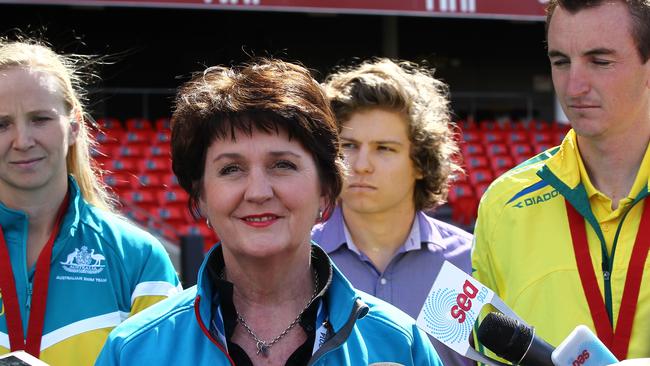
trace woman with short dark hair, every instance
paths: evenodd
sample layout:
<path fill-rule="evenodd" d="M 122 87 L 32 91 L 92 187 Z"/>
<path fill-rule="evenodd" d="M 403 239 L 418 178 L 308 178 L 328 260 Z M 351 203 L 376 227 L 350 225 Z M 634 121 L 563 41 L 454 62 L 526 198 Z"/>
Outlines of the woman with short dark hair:
<path fill-rule="evenodd" d="M 172 151 L 173 169 L 181 185 L 190 195 L 190 206 L 194 213 L 203 215 L 221 238 L 221 243 L 211 250 L 200 269 L 198 285 L 115 331 L 104 349 L 98 365 L 119 365 L 144 363 L 186 365 L 365 365 L 379 362 L 395 362 L 405 365 L 434 365 L 440 362 L 425 335 L 416 328 L 413 320 L 389 304 L 355 290 L 331 262 L 323 250 L 310 242 L 310 229 L 330 212 L 341 189 L 342 172 L 336 123 L 322 89 L 305 68 L 291 63 L 263 59 L 234 68 L 212 67 L 197 75 L 179 90 L 172 120 Z"/>

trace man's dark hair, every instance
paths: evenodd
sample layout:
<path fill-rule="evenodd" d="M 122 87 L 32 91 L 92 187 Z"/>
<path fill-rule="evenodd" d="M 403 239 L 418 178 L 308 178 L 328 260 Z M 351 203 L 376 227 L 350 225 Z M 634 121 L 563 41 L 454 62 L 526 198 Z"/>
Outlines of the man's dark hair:
<path fill-rule="evenodd" d="M 632 35 L 643 64 L 650 59 L 650 0 L 550 0 L 547 6 L 546 11 L 547 16 L 546 21 L 546 32 L 548 37 L 548 28 L 552 17 L 555 10 L 558 6 L 573 14 L 585 9 L 601 6 L 603 4 L 618 1 L 624 3 L 627 7 L 632 19 Z"/>

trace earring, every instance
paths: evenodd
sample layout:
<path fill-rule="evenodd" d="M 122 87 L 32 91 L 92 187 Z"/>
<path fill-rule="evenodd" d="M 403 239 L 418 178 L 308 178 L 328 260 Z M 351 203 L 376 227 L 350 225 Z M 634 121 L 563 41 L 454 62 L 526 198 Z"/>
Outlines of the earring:
<path fill-rule="evenodd" d="M 211 222 L 210 224 L 209 218 L 206 218 L 206 223 L 207 227 L 212 229 Z"/>
<path fill-rule="evenodd" d="M 323 220 L 323 211 L 324 210 L 320 209 L 319 208 L 317 221 L 320 222 Z"/>

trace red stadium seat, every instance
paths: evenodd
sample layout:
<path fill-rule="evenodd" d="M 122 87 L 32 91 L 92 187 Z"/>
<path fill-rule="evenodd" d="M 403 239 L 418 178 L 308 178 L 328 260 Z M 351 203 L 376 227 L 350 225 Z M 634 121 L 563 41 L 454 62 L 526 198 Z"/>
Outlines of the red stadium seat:
<path fill-rule="evenodd" d="M 448 199 L 450 207 L 451 206 L 452 212 L 451 219 L 456 222 L 465 225 L 470 225 L 476 217 L 478 204 L 478 200 L 471 185 L 467 184 L 454 184 L 450 189 Z"/>
<path fill-rule="evenodd" d="M 481 169 L 469 170 L 469 179 L 474 187 L 481 183 L 488 183 L 492 182 L 493 178 L 494 178 L 492 172 L 489 168 L 483 168 Z"/>
<path fill-rule="evenodd" d="M 514 130 L 506 133 L 506 142 L 509 144 L 524 143 L 528 143 L 529 139 L 529 137 L 526 131 L 518 130 Z"/>
<path fill-rule="evenodd" d="M 155 134 L 153 130 L 137 130 L 133 131 L 127 131 L 124 137 L 123 144 L 132 145 L 139 145 L 148 146 L 152 144 Z"/>
<path fill-rule="evenodd" d="M 151 130 L 153 129 L 153 125 L 151 123 L 148 119 L 138 118 L 131 118 L 126 120 L 126 129 L 130 131 L 139 130 Z"/>
<path fill-rule="evenodd" d="M 112 188 L 115 192 L 119 194 L 123 192 L 127 191 L 131 189 L 131 174 L 123 172 L 115 172 L 111 173 L 103 174 L 102 178 L 103 182 L 108 186 Z"/>
<path fill-rule="evenodd" d="M 161 207 L 165 207 L 169 205 L 178 205 L 186 207 L 189 199 L 189 195 L 181 188 L 175 188 L 171 189 L 166 189 L 157 192 L 157 199 Z"/>
<path fill-rule="evenodd" d="M 111 158 L 113 154 L 113 150 L 116 146 L 108 145 L 97 145 L 90 148 L 90 156 L 94 158 L 101 158 L 105 157 L 107 158 Z"/>
<path fill-rule="evenodd" d="M 449 190 L 448 198 L 448 202 L 453 203 L 460 199 L 468 197 L 475 197 L 475 194 L 471 184 L 467 183 L 453 183 Z"/>
<path fill-rule="evenodd" d="M 175 227 L 180 227 L 183 225 L 190 223 L 189 213 L 188 215 L 182 207 L 172 206 L 169 207 L 158 207 L 148 210 L 153 215 L 159 218 L 166 223 Z"/>
<path fill-rule="evenodd" d="M 121 145 L 124 138 L 125 132 L 121 130 L 116 129 L 114 130 L 101 130 L 95 133 L 94 137 L 98 144 L 102 146 L 117 146 Z"/>
<path fill-rule="evenodd" d="M 130 204 L 138 206 L 144 209 L 149 210 L 154 209 L 158 207 L 158 203 L 156 197 L 152 191 L 144 190 L 131 190 L 125 192 L 120 195 L 120 197 Z"/>
<path fill-rule="evenodd" d="M 489 161 L 490 159 L 490 164 L 493 171 L 494 172 L 500 171 L 507 170 L 511 169 L 515 165 L 514 161 L 510 155 L 502 155 L 500 156 L 490 156 Z"/>
<path fill-rule="evenodd" d="M 100 118 L 96 120 L 97 124 L 98 127 L 103 130 L 123 130 L 124 128 L 122 124 L 118 119 L 114 118 L 107 117 L 105 118 Z"/>
<path fill-rule="evenodd" d="M 133 177 L 132 184 L 133 189 L 146 190 L 154 192 L 161 190 L 166 188 L 163 182 L 161 175 L 157 174 L 141 174 Z"/>
<path fill-rule="evenodd" d="M 474 170 L 484 168 L 488 168 L 489 166 L 489 161 L 487 157 L 483 156 L 469 156 L 465 158 L 465 163 L 469 171 L 470 170 Z"/>
<path fill-rule="evenodd" d="M 154 136 L 153 143 L 163 145 L 169 145 L 169 144 L 171 137 L 171 132 L 168 130 L 158 130 L 160 131 L 156 131 Z"/>
<path fill-rule="evenodd" d="M 500 121 L 497 121 L 497 124 L 502 131 L 509 132 L 513 129 L 514 122 L 510 120 L 504 120 Z"/>
<path fill-rule="evenodd" d="M 481 139 L 482 133 L 476 130 L 467 130 L 462 133 L 462 140 L 469 143 L 480 143 L 482 138 Z"/>
<path fill-rule="evenodd" d="M 478 128 L 475 122 L 471 120 L 467 121 L 468 120 L 458 120 L 460 121 L 456 121 L 456 125 L 463 131 L 475 130 Z"/>
<path fill-rule="evenodd" d="M 479 129 L 483 131 L 491 131 L 500 130 L 500 126 L 495 122 L 497 121 L 489 120 L 481 120 L 479 123 Z"/>
<path fill-rule="evenodd" d="M 486 131 L 484 132 L 482 137 L 483 143 L 487 145 L 497 143 L 502 143 L 506 142 L 505 135 L 504 137 L 504 132 L 495 130 L 496 131 Z"/>
<path fill-rule="evenodd" d="M 486 146 L 486 154 L 489 156 L 506 155 L 510 154 L 507 145 L 504 143 L 491 143 Z"/>
<path fill-rule="evenodd" d="M 518 157 L 523 156 L 527 158 L 527 157 L 531 157 L 533 155 L 533 151 L 530 144 L 526 143 L 518 143 L 510 145 L 510 152 L 513 157 Z"/>
<path fill-rule="evenodd" d="M 466 157 L 469 156 L 484 155 L 485 151 L 483 145 L 479 143 L 472 143 L 468 142 L 466 143 L 460 143 L 461 147 L 462 155 Z"/>
<path fill-rule="evenodd" d="M 533 144 L 533 150 L 534 154 L 538 154 L 547 150 L 553 147 L 554 145 L 550 143 L 536 143 L 538 144 Z"/>
<path fill-rule="evenodd" d="M 159 157 L 170 158 L 171 156 L 171 149 L 169 144 L 163 144 L 159 145 L 154 145 L 146 148 L 146 155 L 148 158 Z"/>
<path fill-rule="evenodd" d="M 139 171 L 144 174 L 160 173 L 161 174 L 171 172 L 171 161 L 169 157 L 155 157 L 147 159 L 139 161 Z"/>
<path fill-rule="evenodd" d="M 490 184 L 491 183 L 483 183 L 479 184 L 475 187 L 475 191 L 477 199 L 480 200 L 483 195 L 488 188 Z"/>
<path fill-rule="evenodd" d="M 170 130 L 171 128 L 171 124 L 170 119 L 166 117 L 161 117 L 163 118 L 159 118 L 155 121 L 154 126 L 157 131 L 166 130 Z"/>
<path fill-rule="evenodd" d="M 169 172 L 161 175 L 161 178 L 164 185 L 170 189 L 178 187 L 180 188 L 177 178 L 173 173 Z"/>
<path fill-rule="evenodd" d="M 138 164 L 139 158 L 125 158 L 114 158 L 108 161 L 106 166 L 103 168 L 112 172 L 124 172 L 137 173 L 139 169 L 138 168 Z"/>
<path fill-rule="evenodd" d="M 145 147 L 142 145 L 127 145 L 125 146 L 118 146 L 114 148 L 113 152 L 113 156 L 117 158 L 134 158 L 143 159 L 145 156 Z"/>
<path fill-rule="evenodd" d="M 529 126 L 529 130 L 534 131 L 547 131 L 551 129 L 552 124 L 546 121 L 542 120 L 531 120 Z"/>
<path fill-rule="evenodd" d="M 549 130 L 546 130 L 542 131 L 531 131 L 530 134 L 530 140 L 533 144 L 548 143 L 550 144 L 553 143 L 553 134 L 554 133 Z"/>

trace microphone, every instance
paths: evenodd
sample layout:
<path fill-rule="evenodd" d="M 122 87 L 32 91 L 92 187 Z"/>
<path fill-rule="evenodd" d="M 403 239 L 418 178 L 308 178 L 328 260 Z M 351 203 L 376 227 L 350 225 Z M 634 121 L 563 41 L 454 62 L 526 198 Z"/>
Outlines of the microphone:
<path fill-rule="evenodd" d="M 593 333 L 589 328 L 583 325 L 578 325 L 572 332 L 552 353 L 552 359 L 556 366 L 597 366 L 613 364 L 618 362 L 615 356 Z"/>
<path fill-rule="evenodd" d="M 477 338 L 485 346 L 499 356 L 515 364 L 526 366 L 603 366 L 619 362 L 612 353 L 594 334 L 589 328 L 583 325 L 577 326 L 568 337 L 563 340 L 559 346 L 555 348 L 539 337 L 535 336 L 534 329 L 519 321 L 500 313 L 491 312 L 485 318 L 477 330 Z"/>
<path fill-rule="evenodd" d="M 485 318 L 480 325 L 477 331 L 477 338 L 482 344 L 499 356 L 515 364 L 526 366 L 555 366 L 551 357 L 554 347 L 535 335 L 534 328 L 528 326 L 517 320 L 500 313 L 490 312 Z"/>

